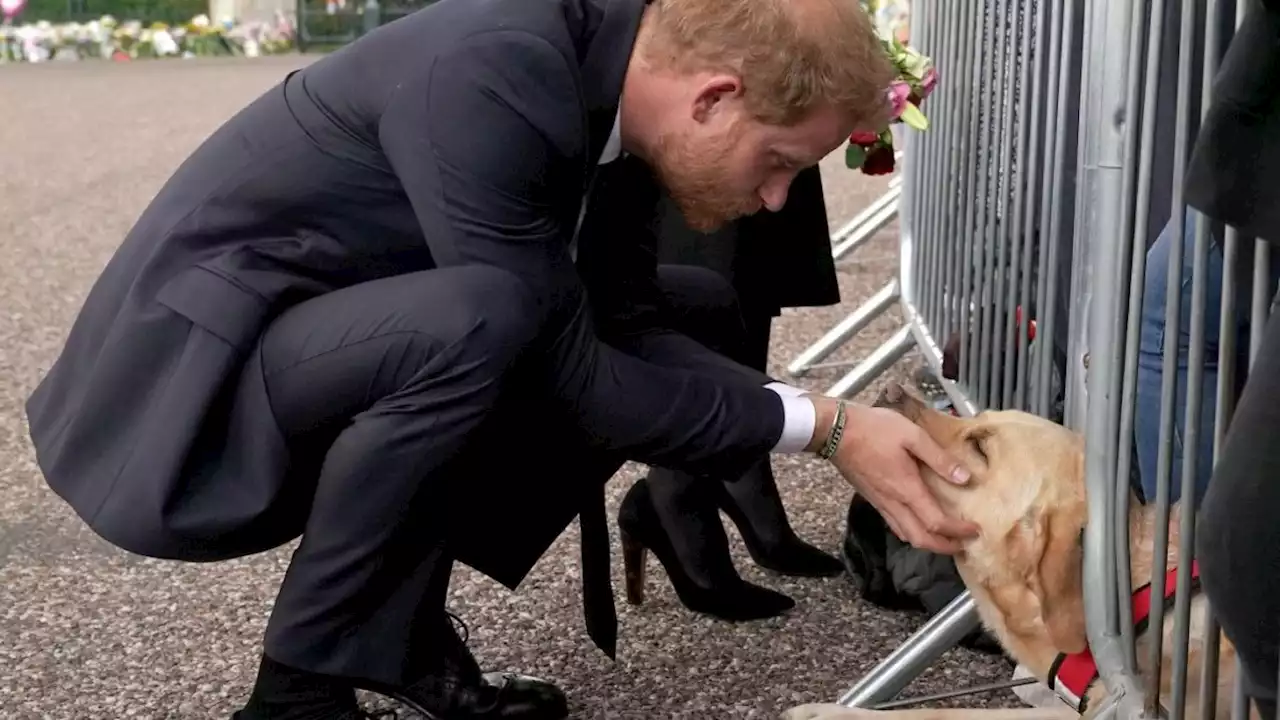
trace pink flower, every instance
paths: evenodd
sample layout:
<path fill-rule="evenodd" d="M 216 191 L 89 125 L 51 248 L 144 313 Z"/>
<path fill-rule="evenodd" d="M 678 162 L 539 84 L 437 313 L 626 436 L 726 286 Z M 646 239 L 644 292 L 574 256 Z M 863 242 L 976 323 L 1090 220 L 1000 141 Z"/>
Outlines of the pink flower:
<path fill-rule="evenodd" d="M 863 146 L 869 146 L 875 144 L 879 139 L 879 134 L 875 132 L 858 130 L 852 133 L 849 139 L 852 143 Z"/>
<path fill-rule="evenodd" d="M 888 96 L 892 106 L 892 120 L 898 120 L 905 109 L 912 91 L 908 83 L 901 81 L 895 81 L 890 87 L 888 91 Z"/>
<path fill-rule="evenodd" d="M 921 91 L 921 99 L 927 98 L 935 89 L 939 78 L 936 68 L 931 67 L 926 73 L 920 83 Z"/>

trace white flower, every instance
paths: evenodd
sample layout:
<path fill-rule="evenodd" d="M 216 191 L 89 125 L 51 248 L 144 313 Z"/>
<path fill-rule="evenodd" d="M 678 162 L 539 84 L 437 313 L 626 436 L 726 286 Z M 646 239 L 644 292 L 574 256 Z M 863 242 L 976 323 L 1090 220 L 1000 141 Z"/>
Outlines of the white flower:
<path fill-rule="evenodd" d="M 157 56 L 177 55 L 179 51 L 179 47 L 176 41 L 168 30 L 158 30 L 153 33 L 151 40 L 154 50 Z"/>

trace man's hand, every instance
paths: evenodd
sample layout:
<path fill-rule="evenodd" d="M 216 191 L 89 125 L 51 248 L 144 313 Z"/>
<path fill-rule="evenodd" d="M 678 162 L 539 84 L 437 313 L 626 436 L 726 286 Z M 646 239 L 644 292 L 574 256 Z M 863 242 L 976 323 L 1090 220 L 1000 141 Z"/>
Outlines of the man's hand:
<path fill-rule="evenodd" d="M 976 536 L 978 529 L 974 524 L 946 515 L 920 476 L 918 462 L 922 462 L 943 478 L 960 485 L 968 481 L 968 473 L 958 461 L 943 450 L 918 426 L 894 411 L 846 402 L 846 421 L 842 438 L 831 461 L 850 484 L 877 508 L 895 534 L 915 547 L 950 555 L 961 551 L 961 541 Z M 811 451 L 819 449 L 826 439 L 836 415 L 836 400 L 812 395 L 818 415 Z"/>

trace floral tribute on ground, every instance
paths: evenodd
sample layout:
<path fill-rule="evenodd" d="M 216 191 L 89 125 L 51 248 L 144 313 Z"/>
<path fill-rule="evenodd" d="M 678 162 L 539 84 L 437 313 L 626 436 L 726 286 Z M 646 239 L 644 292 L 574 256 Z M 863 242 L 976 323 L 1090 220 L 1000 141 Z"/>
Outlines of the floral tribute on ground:
<path fill-rule="evenodd" d="M 887 90 L 892 109 L 890 125 L 877 131 L 865 130 L 856 131 L 850 136 L 846 151 L 846 166 L 852 169 L 859 169 L 866 175 L 882 175 L 892 173 L 895 168 L 895 154 L 892 124 L 903 124 L 917 131 L 926 131 L 930 123 L 920 107 L 937 86 L 939 76 L 932 60 L 892 35 L 881 32 L 881 44 L 897 71 L 897 77 Z M 879 3 L 875 0 L 865 0 L 864 4 L 873 17 L 877 14 Z"/>
<path fill-rule="evenodd" d="M 206 15 L 198 15 L 184 24 L 145 23 L 135 20 L 120 21 L 109 15 L 84 23 L 52 23 L 45 21 L 20 24 L 0 23 L 0 64 L 8 62 L 42 62 L 56 60 L 106 59 L 120 61 L 156 58 L 234 55 L 248 57 L 293 52 L 295 32 L 291 21 L 278 10 L 272 20 L 236 22 L 228 18 L 216 24 Z M 22 7 L 14 0 L 17 10 Z"/>

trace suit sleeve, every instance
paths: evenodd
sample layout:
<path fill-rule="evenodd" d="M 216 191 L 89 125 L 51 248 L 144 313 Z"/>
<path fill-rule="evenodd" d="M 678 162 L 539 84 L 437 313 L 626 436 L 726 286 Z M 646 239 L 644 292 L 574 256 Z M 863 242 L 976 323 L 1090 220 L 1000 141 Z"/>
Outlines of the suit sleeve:
<path fill-rule="evenodd" d="M 480 264 L 505 269 L 526 285 L 531 321 L 539 323 L 539 339 L 529 360 L 544 368 L 555 399 L 597 447 L 646 463 L 709 471 L 747 465 L 774 446 L 783 430 L 783 403 L 774 392 L 750 383 L 655 365 L 606 345 L 598 338 L 584 289 L 568 251 L 588 162 L 584 148 L 584 112 L 575 74 L 561 54 L 545 40 L 523 32 L 499 30 L 473 36 L 437 58 L 432 66 L 408 75 L 385 108 L 378 129 L 383 150 L 414 208 L 435 260 L 441 265 Z"/>
<path fill-rule="evenodd" d="M 647 166 L 633 158 L 623 158 L 603 168 L 593 188 L 592 203 L 581 226 L 579 257 L 583 266 L 593 268 L 586 279 L 598 333 L 605 342 L 635 356 L 665 367 L 680 368 L 720 377 L 730 377 L 763 386 L 773 379 L 741 364 L 671 327 L 671 312 L 658 279 L 657 240 L 649 221 L 660 205 L 658 186 Z"/>

